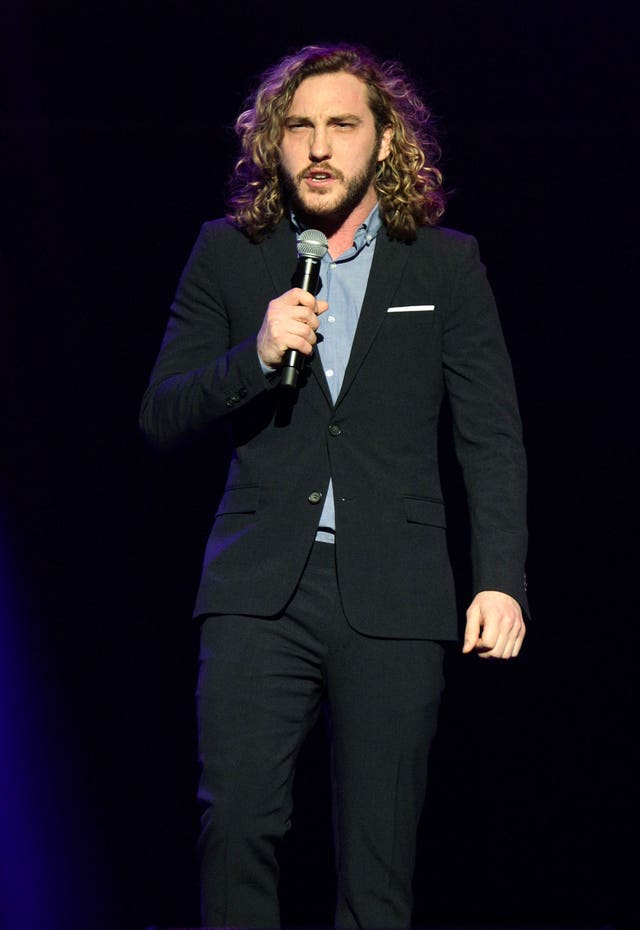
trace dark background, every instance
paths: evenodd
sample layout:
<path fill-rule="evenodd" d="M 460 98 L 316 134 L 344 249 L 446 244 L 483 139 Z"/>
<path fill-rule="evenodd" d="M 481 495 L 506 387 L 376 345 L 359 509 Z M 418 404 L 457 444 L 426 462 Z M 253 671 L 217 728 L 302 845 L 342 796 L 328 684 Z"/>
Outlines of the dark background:
<path fill-rule="evenodd" d="M 530 464 L 530 593 L 534 618 L 519 662 L 498 666 L 453 656 L 418 853 L 416 923 L 444 926 L 634 927 L 637 874 L 637 507 L 636 297 L 631 278 L 637 262 L 637 24 L 633 3 L 471 3 L 368 4 L 20 3 L 8 0 L 0 18 L 1 123 L 2 425 L 0 704 L 0 927 L 120 930 L 197 925 L 194 689 L 198 632 L 190 616 L 205 538 L 221 481 L 221 465 L 189 452 L 161 457 L 147 449 L 136 428 L 139 404 L 163 331 L 173 290 L 201 223 L 222 213 L 224 185 L 235 149 L 231 125 L 256 74 L 281 55 L 303 44 L 346 38 L 403 61 L 441 120 L 444 179 L 454 191 L 444 223 L 477 235 L 499 305 L 516 373 Z M 301 759 L 296 820 L 283 853 L 283 909 L 288 925 L 331 925 L 332 883 L 325 749 L 318 731 Z M 464 549 L 457 543 L 461 592 L 465 596 Z M 444 457 L 451 487 L 456 488 L 455 466 Z M 464 520 L 452 501 L 452 525 Z"/>

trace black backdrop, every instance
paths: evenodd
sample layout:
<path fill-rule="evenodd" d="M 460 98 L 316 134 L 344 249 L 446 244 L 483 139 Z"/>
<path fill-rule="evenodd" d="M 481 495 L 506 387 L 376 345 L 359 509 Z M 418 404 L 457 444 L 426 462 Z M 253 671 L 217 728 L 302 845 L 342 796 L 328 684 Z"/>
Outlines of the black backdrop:
<path fill-rule="evenodd" d="M 635 323 L 637 308 L 630 278 L 637 254 L 634 170 L 638 136 L 633 4 L 410 2 L 388 8 L 303 4 L 20 3 L 8 0 L 1 15 L 2 121 L 2 509 L 0 516 L 3 621 L 0 695 L 3 744 L 0 915 L 2 926 L 124 929 L 197 924 L 194 695 L 198 635 L 190 617 L 203 544 L 221 481 L 221 467 L 189 452 L 160 458 L 146 447 L 137 431 L 138 406 L 162 334 L 175 284 L 201 223 L 222 211 L 223 186 L 234 151 L 231 124 L 256 73 L 300 44 L 344 38 L 369 44 L 384 57 L 401 57 L 441 119 L 446 184 L 454 190 L 445 223 L 477 235 L 500 307 L 517 377 L 531 472 L 529 577 L 534 618 L 521 660 L 504 668 L 453 658 L 420 841 L 416 921 L 447 926 L 633 926 L 635 862 L 637 575 Z M 300 767 L 296 818 L 283 854 L 283 911 L 288 925 L 330 925 L 332 886 L 325 749 L 319 731 L 305 749 Z M 464 595 L 465 565 L 459 550 L 460 584 Z"/>

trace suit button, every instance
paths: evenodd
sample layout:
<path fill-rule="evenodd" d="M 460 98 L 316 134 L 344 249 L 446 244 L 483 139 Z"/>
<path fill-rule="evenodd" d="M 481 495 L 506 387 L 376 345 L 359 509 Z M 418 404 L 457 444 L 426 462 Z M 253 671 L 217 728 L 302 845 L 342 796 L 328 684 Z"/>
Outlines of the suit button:
<path fill-rule="evenodd" d="M 308 496 L 308 501 L 312 504 L 317 504 L 321 501 L 322 497 L 322 492 L 318 491 L 312 491 Z"/>
<path fill-rule="evenodd" d="M 332 423 L 329 427 L 329 434 L 335 437 L 340 436 L 342 432 L 341 428 L 338 424 Z"/>

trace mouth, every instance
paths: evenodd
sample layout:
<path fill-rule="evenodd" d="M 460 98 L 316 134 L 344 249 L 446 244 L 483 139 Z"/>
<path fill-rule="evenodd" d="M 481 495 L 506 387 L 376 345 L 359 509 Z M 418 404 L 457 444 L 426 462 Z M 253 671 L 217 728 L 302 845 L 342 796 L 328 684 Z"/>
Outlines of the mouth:
<path fill-rule="evenodd" d="M 312 168 L 304 171 L 301 176 L 302 180 L 308 184 L 311 188 L 319 188 L 327 186 L 339 179 L 338 175 L 333 171 L 329 171 L 325 169 L 317 168 Z"/>

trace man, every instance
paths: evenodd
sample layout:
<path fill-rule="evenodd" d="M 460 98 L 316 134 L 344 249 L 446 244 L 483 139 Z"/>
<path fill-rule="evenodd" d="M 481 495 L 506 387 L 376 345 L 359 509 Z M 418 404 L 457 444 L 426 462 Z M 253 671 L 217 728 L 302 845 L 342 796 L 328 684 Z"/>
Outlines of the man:
<path fill-rule="evenodd" d="M 299 748 L 325 702 L 330 716 L 337 877 L 336 927 L 409 927 L 417 826 L 424 802 L 428 753 L 438 719 L 444 646 L 457 638 L 457 617 L 437 459 L 438 417 L 447 394 L 469 503 L 474 595 L 467 614 L 463 651 L 498 660 L 518 656 L 524 636 L 525 462 L 511 369 L 492 296 L 474 238 L 437 227 L 445 201 L 429 114 L 398 63 L 380 63 L 365 49 L 341 45 L 306 47 L 269 69 L 236 126 L 242 147 L 232 180 L 228 218 L 204 224 L 178 288 L 163 344 L 142 403 L 141 427 L 155 443 L 167 444 L 222 428 L 232 433 L 234 452 L 208 544 L 195 609 L 202 628 L 199 698 L 202 920 L 210 926 L 279 927 L 277 845 L 289 826 L 293 772 Z M 307 228 L 321 231 L 328 238 L 317 295 L 292 285 L 299 233 Z M 292 350 L 306 361 L 297 387 L 283 386 L 281 371 Z"/>

